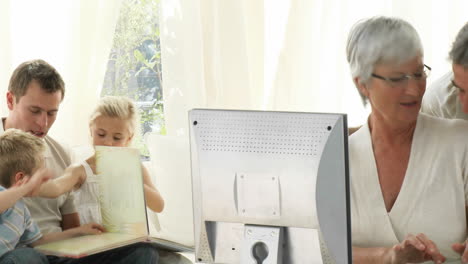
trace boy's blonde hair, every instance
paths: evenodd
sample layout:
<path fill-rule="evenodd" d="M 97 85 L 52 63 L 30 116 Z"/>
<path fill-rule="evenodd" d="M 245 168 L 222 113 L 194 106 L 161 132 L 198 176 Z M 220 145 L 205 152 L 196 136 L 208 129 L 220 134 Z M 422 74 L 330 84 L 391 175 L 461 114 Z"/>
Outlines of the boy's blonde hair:
<path fill-rule="evenodd" d="M 93 125 L 96 119 L 100 116 L 102 116 L 114 118 L 118 118 L 129 122 L 129 129 L 130 134 L 134 134 L 137 127 L 138 120 L 138 116 L 136 107 L 132 100 L 126 97 L 122 96 L 106 96 L 101 99 L 93 112 L 92 112 L 89 124 L 91 126 Z"/>
<path fill-rule="evenodd" d="M 43 153 L 45 149 L 45 145 L 42 139 L 17 129 L 7 129 L 0 137 L 0 183 L 3 187 L 8 188 L 12 185 L 12 178 L 16 173 L 21 172 L 27 175 L 31 175 L 36 169 L 38 169 L 43 161 Z"/>

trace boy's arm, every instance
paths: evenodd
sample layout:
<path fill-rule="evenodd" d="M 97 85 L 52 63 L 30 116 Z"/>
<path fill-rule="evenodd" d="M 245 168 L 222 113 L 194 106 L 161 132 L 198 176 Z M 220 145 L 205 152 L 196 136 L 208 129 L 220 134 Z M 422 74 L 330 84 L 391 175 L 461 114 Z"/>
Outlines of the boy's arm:
<path fill-rule="evenodd" d="M 65 170 L 63 175 L 54 179 L 54 180 L 48 182 L 42 185 L 38 195 L 45 198 L 55 198 L 61 195 L 70 191 L 75 187 L 78 188 L 84 182 L 86 175 L 83 171 L 82 166 L 70 166 Z"/>
<path fill-rule="evenodd" d="M 20 185 L 22 186 L 13 186 L 8 189 L 5 190 L 0 192 L 0 202 L 1 200 L 0 207 L 0 213 L 2 213 L 9 208 L 13 207 L 14 204 L 20 199 L 26 195 L 29 191 L 25 185 Z"/>
<path fill-rule="evenodd" d="M 44 244 L 56 241 L 74 237 L 85 235 L 92 235 L 99 234 L 105 231 L 104 227 L 98 224 L 94 223 L 90 223 L 76 228 L 69 229 L 65 231 L 61 232 L 57 232 L 46 234 L 45 234 L 38 240 L 30 244 L 33 246 L 33 247 Z"/>
<path fill-rule="evenodd" d="M 43 168 L 35 172 L 31 177 L 27 176 L 20 180 L 14 183 L 11 187 L 6 190 L 0 192 L 0 214 L 9 208 L 10 208 L 20 199 L 25 196 L 33 196 L 37 195 L 38 188 L 45 181 L 51 178 L 51 174 L 49 170 Z"/>
<path fill-rule="evenodd" d="M 152 182 L 148 171 L 144 165 L 142 165 L 143 178 L 144 186 L 145 199 L 148 207 L 153 211 L 158 213 L 163 211 L 164 207 L 164 200 L 159 192 L 153 184 Z"/>

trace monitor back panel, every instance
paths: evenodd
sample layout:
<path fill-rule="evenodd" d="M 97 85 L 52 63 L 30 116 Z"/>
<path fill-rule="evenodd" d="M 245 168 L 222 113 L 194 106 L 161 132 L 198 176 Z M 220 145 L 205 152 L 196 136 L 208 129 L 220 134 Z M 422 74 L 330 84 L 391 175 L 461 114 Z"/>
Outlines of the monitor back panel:
<path fill-rule="evenodd" d="M 221 263 L 238 263 L 238 250 L 241 246 L 245 224 L 276 226 L 285 227 L 285 239 L 287 246 L 285 256 L 292 264 L 307 260 L 306 252 L 315 252 L 303 247 L 308 244 L 314 245 L 310 239 L 321 234 L 326 242 L 330 241 L 329 252 L 338 263 L 349 260 L 349 215 L 347 163 L 347 128 L 345 115 L 337 114 L 219 110 L 196 109 L 189 112 L 191 139 L 192 177 L 194 206 L 196 254 L 201 261 Z M 326 227 L 328 221 L 332 221 L 330 226 Z"/>

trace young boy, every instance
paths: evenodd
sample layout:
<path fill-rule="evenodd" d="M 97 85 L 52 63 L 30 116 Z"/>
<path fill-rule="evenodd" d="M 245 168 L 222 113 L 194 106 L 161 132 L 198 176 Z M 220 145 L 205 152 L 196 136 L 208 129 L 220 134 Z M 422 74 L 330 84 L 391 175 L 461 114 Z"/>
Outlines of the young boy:
<path fill-rule="evenodd" d="M 51 175 L 47 170 L 43 169 L 44 162 L 43 157 L 45 146 L 42 139 L 16 129 L 9 129 L 0 136 L 0 263 L 49 263 L 47 257 L 31 248 L 24 246 L 34 246 L 79 235 L 92 234 L 97 234 L 104 231 L 102 227 L 96 224 L 90 224 L 60 232 L 42 235 L 38 227 L 33 221 L 27 208 L 21 200 L 22 197 L 37 195 L 39 188 L 43 182 L 49 179 Z"/>

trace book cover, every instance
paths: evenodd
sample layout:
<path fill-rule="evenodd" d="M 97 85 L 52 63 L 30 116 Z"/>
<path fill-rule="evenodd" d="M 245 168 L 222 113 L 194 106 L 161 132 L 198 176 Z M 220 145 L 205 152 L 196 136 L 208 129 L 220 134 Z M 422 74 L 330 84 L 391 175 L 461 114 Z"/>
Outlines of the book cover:
<path fill-rule="evenodd" d="M 72 238 L 41 245 L 35 248 L 47 254 L 77 258 L 93 254 L 134 243 L 148 240 L 148 226 L 144 193 L 142 170 L 139 151 L 133 148 L 115 147 L 96 146 L 96 168 L 99 181 L 100 193 L 99 202 L 101 207 L 102 225 L 106 228 L 107 232 L 99 235 L 90 235 Z"/>

